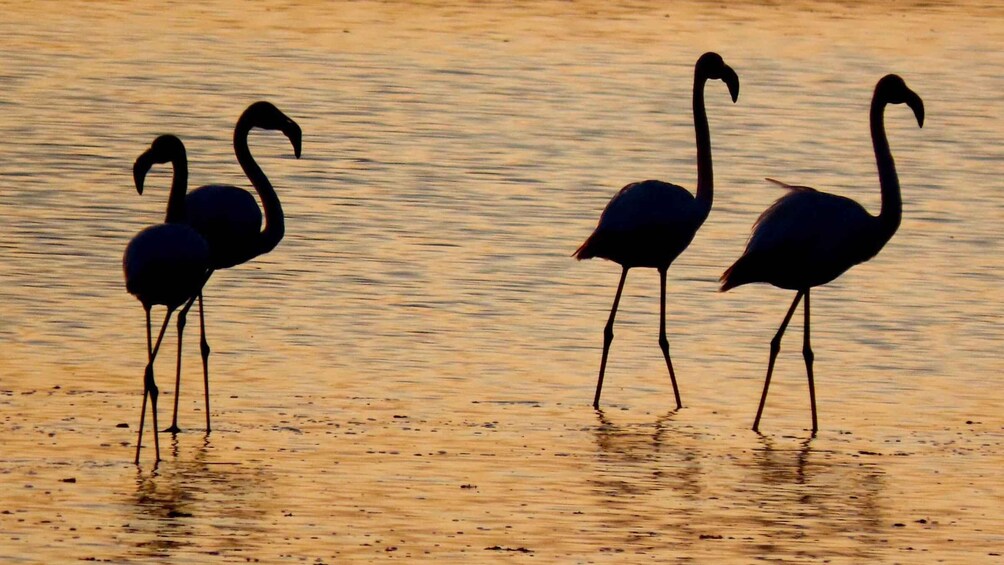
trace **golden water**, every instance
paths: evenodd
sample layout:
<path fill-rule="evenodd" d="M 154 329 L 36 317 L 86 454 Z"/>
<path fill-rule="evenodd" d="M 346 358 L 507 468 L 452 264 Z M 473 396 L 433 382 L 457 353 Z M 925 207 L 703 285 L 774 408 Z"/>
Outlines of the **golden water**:
<path fill-rule="evenodd" d="M 362 1 L 197 4 L 44 2 L 5 5 L 0 27 L 0 218 L 0 562 L 340 562 L 377 560 L 483 562 L 1001 562 L 1004 544 L 1001 258 L 1004 9 L 991 3 L 787 3 L 637 2 L 615 9 L 608 2 L 428 3 Z M 270 99 L 303 126 L 303 158 L 296 161 L 281 134 L 255 133 L 250 145 L 284 201 L 288 235 L 273 253 L 215 276 L 207 289 L 214 431 L 205 435 L 196 324 L 189 324 L 179 436 L 162 435 L 164 461 L 155 469 L 150 435 L 139 467 L 132 465 L 145 351 L 142 308 L 122 287 L 121 253 L 132 234 L 163 217 L 170 170 L 156 167 L 141 198 L 132 187 L 131 164 L 158 133 L 176 133 L 188 144 L 192 187 L 216 181 L 246 186 L 230 146 L 233 123 L 247 103 Z M 878 257 L 812 294 L 820 434 L 811 439 L 798 315 L 784 343 L 760 435 L 750 432 L 771 339 L 792 294 L 763 285 L 717 294 L 716 278 L 741 252 L 751 223 L 779 192 L 760 179 L 770 176 L 847 195 L 876 213 L 880 201 L 866 118 L 872 87 L 888 72 L 900 73 L 927 104 L 925 128 L 901 105 L 887 109 L 887 125 L 903 188 L 904 224 Z M 613 263 L 570 259 L 612 194 L 627 182 L 655 177 L 693 188 L 695 175 L 690 93 L 693 63 L 705 50 L 717 50 L 739 73 L 742 86 L 737 105 L 718 81 L 706 86 L 717 179 L 715 209 L 694 242 L 669 271 L 668 329 L 685 408 L 676 412 L 658 343 L 658 280 L 654 271 L 632 270 L 624 295 L 600 413 L 590 408 L 603 328 L 620 270 Z M 174 332 L 157 363 L 162 423 L 170 417 Z"/>

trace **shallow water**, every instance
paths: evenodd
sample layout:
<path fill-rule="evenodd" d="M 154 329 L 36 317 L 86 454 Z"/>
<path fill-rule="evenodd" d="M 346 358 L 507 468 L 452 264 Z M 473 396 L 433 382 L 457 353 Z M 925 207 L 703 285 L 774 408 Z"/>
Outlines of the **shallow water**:
<path fill-rule="evenodd" d="M 637 2 L 615 9 L 602 2 L 410 3 L 365 2 L 172 5 L 153 3 L 38 2 L 7 6 L 0 27 L 0 198 L 0 304 L 0 562 L 113 561 L 327 562 L 397 560 L 612 562 L 1001 562 L 1004 548 L 1001 267 L 1003 9 L 990 3 L 908 3 L 882 9 L 853 2 L 784 5 Z M 246 186 L 231 149 L 232 124 L 247 103 L 269 98 L 304 128 L 303 158 L 296 160 L 282 135 L 255 132 L 250 145 L 284 201 L 288 235 L 273 253 L 214 277 L 207 289 L 214 431 L 206 436 L 194 323 L 188 329 L 180 436 L 161 435 L 164 460 L 154 468 L 150 434 L 139 467 L 132 464 L 145 354 L 142 309 L 121 284 L 121 253 L 132 234 L 162 218 L 171 171 L 155 167 L 140 198 L 132 188 L 131 163 L 158 133 L 177 133 L 188 145 L 192 186 L 222 182 Z M 797 315 L 779 357 L 760 436 L 750 431 L 771 340 L 792 294 L 766 286 L 716 293 L 718 275 L 741 252 L 752 221 L 778 194 L 765 175 L 846 195 L 877 212 L 879 197 L 866 116 L 873 84 L 887 72 L 897 72 L 926 100 L 927 120 L 921 130 L 906 107 L 889 107 L 886 122 L 903 189 L 905 219 L 881 255 L 813 293 L 813 339 L 821 431 L 812 439 Z M 715 49 L 739 72 L 742 88 L 736 105 L 717 81 L 706 87 L 715 162 L 716 200 L 709 221 L 669 272 L 668 329 L 685 409 L 672 412 L 672 395 L 658 343 L 658 280 L 654 271 L 632 271 L 622 300 L 600 413 L 590 408 L 604 324 L 620 270 L 609 262 L 570 259 L 612 194 L 626 182 L 654 178 L 695 186 L 690 90 L 694 60 Z M 157 361 L 162 423 L 170 417 L 174 332 Z"/>

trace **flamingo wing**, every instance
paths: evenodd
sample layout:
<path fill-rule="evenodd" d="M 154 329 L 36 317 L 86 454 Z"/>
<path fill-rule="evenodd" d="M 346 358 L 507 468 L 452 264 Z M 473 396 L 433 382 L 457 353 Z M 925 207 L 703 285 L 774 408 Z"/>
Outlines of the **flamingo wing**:
<path fill-rule="evenodd" d="M 575 256 L 580 259 L 599 257 L 610 259 L 623 265 L 653 267 L 666 267 L 688 246 L 707 214 L 691 194 L 680 186 L 656 180 L 649 180 L 624 186 L 607 204 L 592 235 L 577 251 Z"/>
<path fill-rule="evenodd" d="M 723 290 L 751 282 L 767 282 L 783 288 L 801 290 L 829 282 L 854 265 L 869 259 L 878 251 L 873 234 L 878 221 L 860 205 L 851 199 L 814 190 L 807 187 L 791 187 L 791 191 L 771 205 L 757 220 L 743 256 L 723 275 Z"/>
<path fill-rule="evenodd" d="M 186 206 L 189 225 L 196 229 L 208 242 L 211 250 L 214 269 L 230 267 L 245 261 L 248 257 L 253 256 L 252 249 L 261 231 L 262 215 L 255 197 L 247 191 L 237 187 L 225 185 L 207 185 L 190 192 L 186 198 Z"/>
<path fill-rule="evenodd" d="M 123 267 L 127 290 L 145 304 L 158 304 L 175 308 L 198 292 L 209 266 L 210 255 L 207 243 L 195 230 L 184 224 L 159 224 L 146 228 L 137 234 L 127 245 L 123 259 Z"/>

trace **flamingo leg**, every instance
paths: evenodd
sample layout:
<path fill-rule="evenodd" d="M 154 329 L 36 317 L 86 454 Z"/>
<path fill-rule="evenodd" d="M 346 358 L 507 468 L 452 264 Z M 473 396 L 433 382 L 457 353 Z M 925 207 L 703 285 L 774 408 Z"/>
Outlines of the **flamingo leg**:
<path fill-rule="evenodd" d="M 149 391 L 148 382 L 145 374 L 144 379 L 144 385 L 143 398 L 141 408 L 141 416 L 138 434 L 135 460 L 135 464 L 139 465 L 140 452 L 142 440 L 142 434 L 145 421 L 145 417 L 147 402 Z M 146 330 L 148 350 L 148 364 L 151 357 L 152 359 L 152 340 L 151 331 L 150 308 L 146 306 L 145 310 L 146 316 Z"/>
<path fill-rule="evenodd" d="M 807 291 L 798 291 L 785 317 L 776 334 L 770 343 L 770 356 L 763 390 L 761 399 L 752 429 L 758 431 L 759 424 L 765 404 L 772 373 L 779 350 L 782 337 L 803 294 L 807 294 Z"/>
<path fill-rule="evenodd" d="M 158 336 L 155 346 L 151 346 L 150 308 L 146 309 L 147 324 L 148 362 L 144 375 L 144 397 L 138 434 L 135 464 L 139 463 L 140 452 L 145 416 L 147 395 L 149 397 L 151 406 L 154 434 L 156 457 L 155 461 L 160 462 L 158 427 L 157 422 L 157 403 L 159 391 L 154 378 L 154 362 L 170 319 L 173 310 L 168 310 Z"/>
<path fill-rule="evenodd" d="M 677 409 L 683 408 L 670 356 L 669 347 L 669 343 L 666 334 L 666 299 L 667 269 L 659 268 L 660 282 L 660 328 L 659 343 L 665 358 L 671 379 L 677 407 Z"/>
<path fill-rule="evenodd" d="M 805 362 L 807 371 L 812 420 L 812 432 L 814 436 L 818 428 L 814 385 L 813 366 L 814 355 L 811 348 L 810 341 L 810 299 L 809 290 L 805 290 L 804 317 L 804 326 L 803 355 Z"/>
<path fill-rule="evenodd" d="M 177 423 L 180 395 L 180 384 L 182 364 L 183 336 L 183 332 L 187 322 L 187 315 L 189 311 L 194 303 L 195 297 L 193 296 L 179 312 L 177 320 L 178 341 L 176 371 L 176 379 L 173 412 L 172 425 L 163 431 L 177 435 L 181 430 Z"/>
<path fill-rule="evenodd" d="M 629 268 L 624 266 L 622 273 L 608 320 L 604 330 L 604 344 L 596 391 L 594 398 L 593 407 L 598 409 L 606 365 L 610 346 L 614 337 L 613 328 L 616 313 Z"/>
<path fill-rule="evenodd" d="M 201 336 L 200 347 L 201 352 L 204 376 L 205 394 L 206 428 L 206 434 L 211 431 L 210 419 L 209 382 L 209 373 L 208 364 L 210 352 L 210 348 L 205 333 L 205 323 L 203 301 L 203 294 L 201 290 L 198 296 L 199 304 L 200 332 Z"/>

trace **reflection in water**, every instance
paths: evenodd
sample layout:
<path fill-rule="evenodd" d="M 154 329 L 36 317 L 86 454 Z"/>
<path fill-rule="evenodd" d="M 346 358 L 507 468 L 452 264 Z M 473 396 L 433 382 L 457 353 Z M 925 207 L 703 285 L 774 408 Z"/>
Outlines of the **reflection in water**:
<path fill-rule="evenodd" d="M 819 451 L 812 448 L 813 439 L 806 439 L 791 447 L 775 445 L 775 438 L 760 436 L 761 447 L 753 452 L 753 460 L 742 464 L 748 468 L 747 480 L 738 483 L 733 502 L 745 504 L 759 530 L 756 544 L 750 546 L 757 555 L 790 555 L 803 552 L 814 557 L 846 556 L 859 560 L 873 560 L 882 524 L 879 507 L 883 483 L 883 472 L 877 465 L 833 451 Z"/>
<path fill-rule="evenodd" d="M 700 478 L 702 471 L 698 434 L 684 430 L 671 424 L 677 410 L 669 411 L 650 423 L 616 425 L 602 410 L 596 410 L 600 424 L 593 430 L 597 448 L 595 488 L 597 507 L 605 509 L 603 528 L 612 533 L 611 543 L 622 543 L 629 546 L 640 544 L 650 550 L 667 546 L 679 549 L 681 544 L 698 538 L 693 528 L 694 518 L 699 511 L 702 492 Z M 650 505 L 663 511 L 639 513 L 639 508 Z M 664 532 L 674 532 L 673 536 L 665 537 Z"/>
<path fill-rule="evenodd" d="M 131 505 L 134 515 L 129 527 L 136 556 L 163 559 L 182 559 L 188 551 L 216 554 L 245 553 L 262 545 L 271 494 L 269 472 L 245 460 L 239 463 L 210 462 L 211 444 L 207 433 L 203 444 L 194 454 L 194 459 L 188 461 L 168 460 L 149 472 L 140 471 L 137 475 L 134 499 Z M 171 447 L 173 455 L 178 454 L 178 441 L 176 435 Z"/>
<path fill-rule="evenodd" d="M 651 424 L 641 424 L 619 425 L 611 421 L 602 409 L 596 411 L 600 424 L 595 430 L 595 439 L 599 452 L 598 461 L 622 470 L 627 466 L 641 466 L 647 463 L 658 463 L 665 454 L 672 454 L 676 460 L 686 463 L 682 468 L 671 474 L 679 479 L 679 483 L 671 486 L 676 490 L 694 494 L 698 494 L 700 490 L 696 477 L 699 470 L 697 463 L 698 456 L 692 447 L 683 448 L 682 456 L 677 448 L 681 446 L 680 429 L 670 427 L 673 418 L 678 412 L 674 409 L 659 417 Z M 625 493 L 637 493 L 633 490 L 640 487 L 642 491 L 664 489 L 666 485 L 649 484 L 647 487 L 639 483 L 633 482 L 622 486 Z M 664 475 L 664 469 L 652 469 L 652 478 L 658 478 Z"/>
<path fill-rule="evenodd" d="M 876 465 L 844 452 L 815 449 L 812 438 L 788 444 L 788 440 L 761 436 L 756 449 L 747 449 L 751 438 L 745 434 L 735 443 L 702 427 L 698 432 L 675 420 L 676 412 L 668 413 L 649 423 L 615 424 L 602 412 L 598 412 L 599 424 L 593 431 L 597 448 L 594 484 L 595 508 L 603 508 L 597 529 L 606 534 L 605 547 L 669 551 L 675 554 L 720 558 L 724 555 L 785 558 L 846 558 L 858 562 L 875 560 L 883 530 L 881 511 L 884 472 Z"/>

